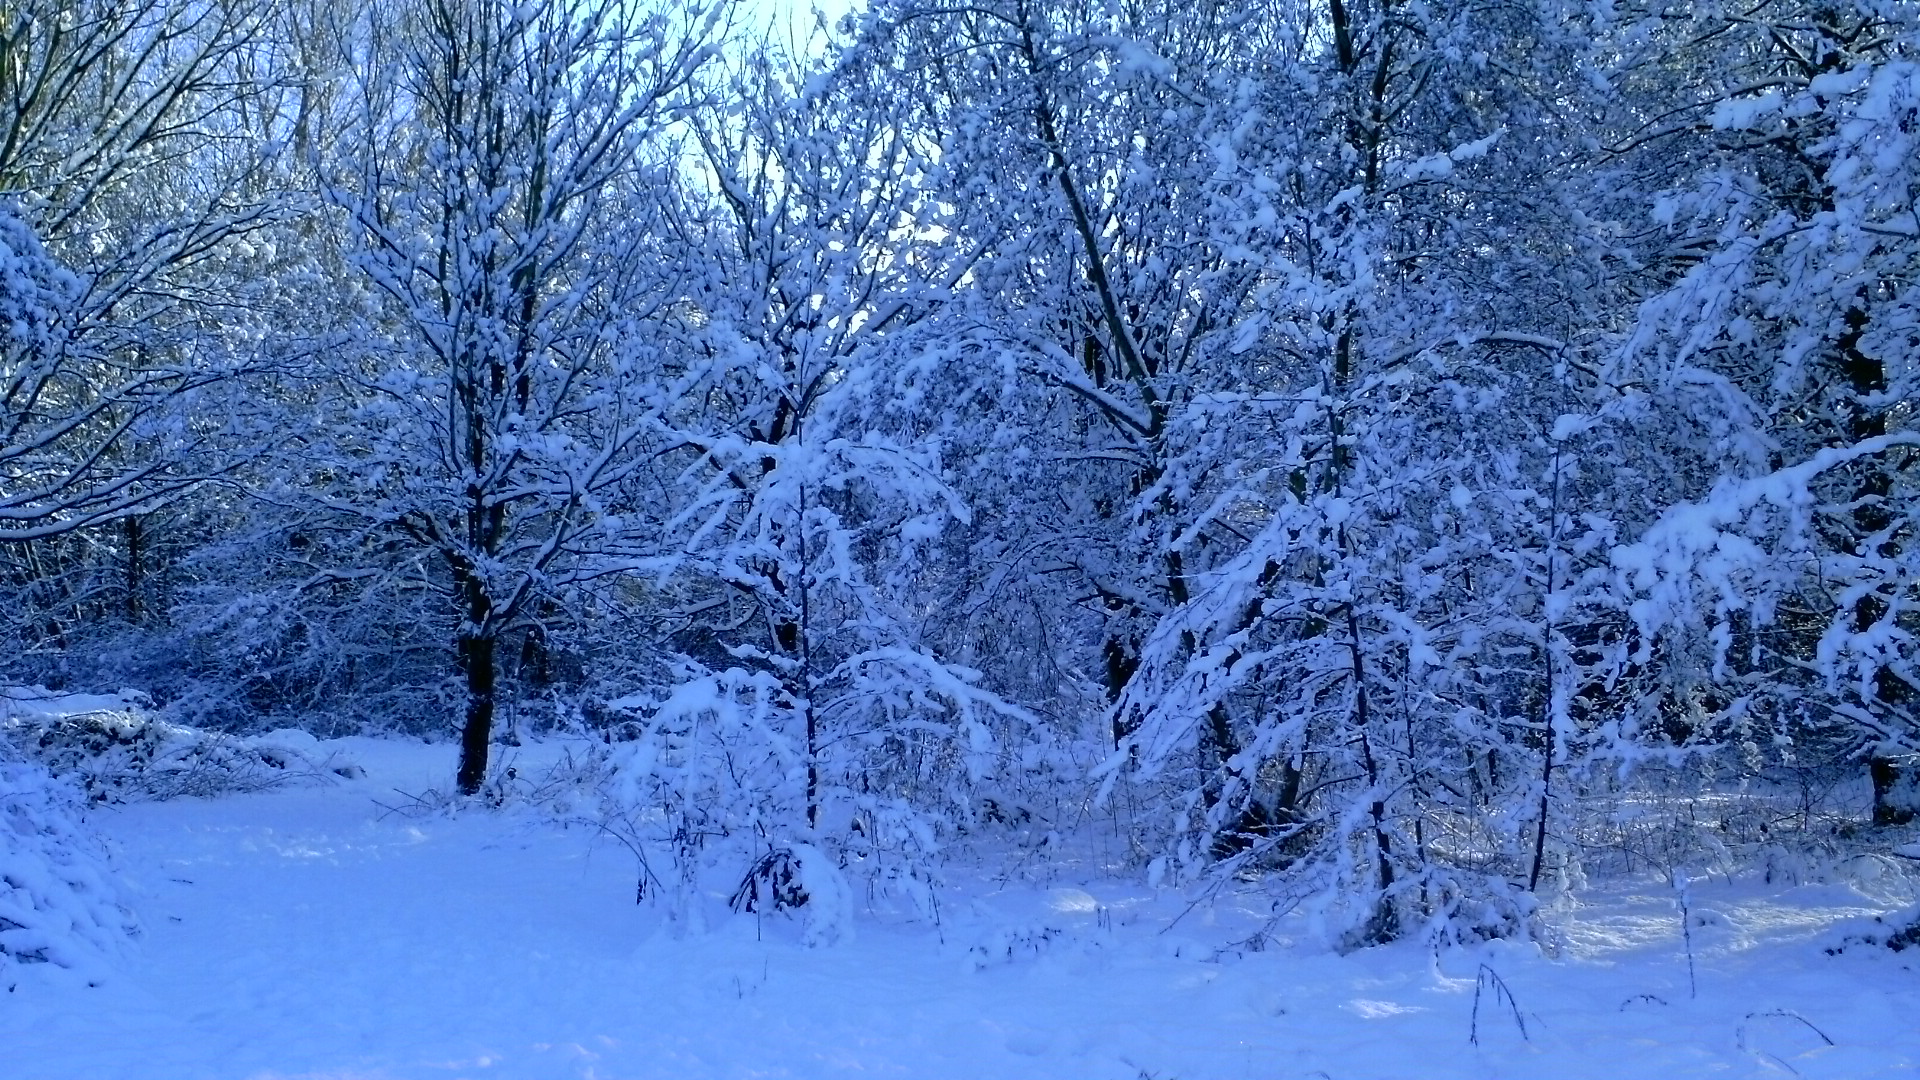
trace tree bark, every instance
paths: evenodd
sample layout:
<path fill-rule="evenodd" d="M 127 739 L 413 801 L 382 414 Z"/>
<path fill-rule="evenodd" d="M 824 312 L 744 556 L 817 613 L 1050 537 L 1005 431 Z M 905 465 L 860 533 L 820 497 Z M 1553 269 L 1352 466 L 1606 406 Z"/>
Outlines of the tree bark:
<path fill-rule="evenodd" d="M 466 795 L 477 794 L 486 778 L 497 683 L 497 641 L 492 602 L 483 582 L 472 567 L 455 563 L 455 585 L 461 601 L 462 622 L 456 638 L 456 664 L 464 678 L 466 699 L 456 782 L 459 793 Z"/>
<path fill-rule="evenodd" d="M 130 623 L 138 623 L 142 616 L 142 595 L 145 552 L 144 531 L 140 519 L 134 515 L 123 519 L 126 548 L 125 586 L 125 615 Z"/>
<path fill-rule="evenodd" d="M 462 633 L 458 641 L 458 657 L 465 676 L 466 703 L 456 787 L 462 795 L 474 795 L 480 790 L 487 773 L 492 721 L 495 707 L 496 669 L 496 642 L 490 635 Z"/>

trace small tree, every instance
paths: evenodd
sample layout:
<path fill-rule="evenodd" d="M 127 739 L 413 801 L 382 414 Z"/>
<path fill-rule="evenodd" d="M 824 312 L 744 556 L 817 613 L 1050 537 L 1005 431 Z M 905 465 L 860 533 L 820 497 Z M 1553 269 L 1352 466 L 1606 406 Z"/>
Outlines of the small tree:
<path fill-rule="evenodd" d="M 648 322 L 678 292 L 683 263 L 659 247 L 662 226 L 652 185 L 672 186 L 670 165 L 650 148 L 705 58 L 714 13 L 669 5 L 647 13 L 628 5 L 547 0 L 515 6 L 468 0 L 421 0 L 370 14 L 359 37 L 351 139 L 343 140 L 328 192 L 359 232 L 355 260 L 380 300 L 332 368 L 346 409 L 333 418 L 339 437 L 317 432 L 303 452 L 317 466 L 320 498 L 333 513 L 378 527 L 397 548 L 387 555 L 426 555 L 439 565 L 425 570 L 445 596 L 463 707 L 458 787 L 472 794 L 485 778 L 499 679 L 499 642 L 623 526 L 605 501 L 647 465 L 659 427 L 664 365 L 649 345 Z M 379 573 L 405 573 L 404 563 L 389 562 Z"/>
<path fill-rule="evenodd" d="M 968 401 L 929 401 L 925 385 L 958 356 L 933 339 L 928 328 L 969 266 L 962 241 L 943 225 L 951 211 L 924 193 L 925 169 L 901 103 L 874 68 L 853 53 L 825 72 L 770 51 L 750 55 L 716 96 L 730 104 L 692 120 L 712 190 L 689 207 L 688 234 L 702 237 L 708 273 L 687 296 L 686 353 L 706 358 L 700 393 L 675 414 L 683 483 L 661 559 L 699 616 L 679 637 L 710 666 L 738 665 L 729 685 L 754 681 L 767 732 L 796 768 L 760 799 L 765 827 L 789 838 L 849 822 L 872 843 L 910 817 L 920 830 L 970 817 L 974 785 L 997 769 L 996 723 L 1026 714 L 978 685 L 978 675 L 947 663 L 919 632 L 911 601 L 922 555 L 945 522 L 968 516 L 942 475 L 941 434 L 967 415 Z"/>

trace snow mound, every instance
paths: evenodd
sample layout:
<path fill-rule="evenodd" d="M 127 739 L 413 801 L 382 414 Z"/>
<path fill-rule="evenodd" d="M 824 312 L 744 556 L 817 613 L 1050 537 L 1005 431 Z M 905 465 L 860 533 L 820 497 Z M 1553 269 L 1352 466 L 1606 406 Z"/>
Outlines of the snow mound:
<path fill-rule="evenodd" d="M 103 849 L 80 822 L 80 795 L 39 763 L 27 760 L 0 737 L 0 985 L 11 992 L 25 967 L 42 964 L 73 973 L 89 982 L 96 982 L 104 962 L 136 927 L 107 869 Z"/>
<path fill-rule="evenodd" d="M 327 754 L 311 735 L 290 728 L 254 737 L 231 736 L 168 723 L 151 716 L 146 695 L 126 689 L 112 695 L 55 693 L 42 687 L 0 687 L 0 737 L 9 738 L 22 755 L 78 785 L 88 803 L 110 803 L 263 790 L 290 782 L 321 782 L 364 775 L 358 766 Z"/>

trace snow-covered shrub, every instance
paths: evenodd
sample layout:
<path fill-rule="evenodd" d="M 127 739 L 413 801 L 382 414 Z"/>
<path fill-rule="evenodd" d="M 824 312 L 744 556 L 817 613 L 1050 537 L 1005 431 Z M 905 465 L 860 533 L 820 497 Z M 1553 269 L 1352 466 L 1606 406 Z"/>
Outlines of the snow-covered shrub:
<path fill-rule="evenodd" d="M 1860 932 L 1844 935 L 1837 944 L 1829 946 L 1826 950 L 1829 955 L 1837 955 L 1857 946 L 1867 946 L 1901 953 L 1920 945 L 1920 906 L 1915 906 L 1896 914 L 1873 917 L 1870 927 Z"/>
<path fill-rule="evenodd" d="M 255 737 L 227 736 L 167 723 L 149 714 L 145 696 L 128 690 L 112 696 L 58 694 L 36 687 L 6 689 L 0 700 L 0 724 L 20 753 L 77 786 L 90 804 L 264 790 L 293 780 L 320 781 L 356 775 L 358 767 L 319 755 L 314 738 L 300 731 L 283 731 Z"/>
<path fill-rule="evenodd" d="M 26 759 L 0 735 L 0 985 L 12 991 L 24 965 L 45 964 L 93 980 L 104 962 L 136 926 L 112 879 L 101 848 L 80 821 L 80 793 L 38 763 Z"/>
<path fill-rule="evenodd" d="M 855 881 L 873 900 L 896 902 L 920 917 L 933 912 L 934 863 L 945 836 L 970 819 L 976 802 L 966 784 L 967 770 L 950 759 L 967 751 L 968 702 L 935 701 L 940 683 L 921 694 L 871 695 L 868 705 L 895 708 L 897 715 L 848 724 L 844 735 L 809 748 L 804 720 L 784 695 L 778 675 L 736 668 L 718 672 L 688 665 L 678 686 L 658 697 L 636 697 L 614 704 L 632 719 L 621 726 L 628 738 L 607 748 L 597 823 L 627 845 L 641 862 L 641 892 L 665 899 L 674 917 L 698 926 L 702 896 L 709 885 L 723 887 L 737 911 L 793 911 L 802 918 L 808 941 L 827 942 L 846 936 Z"/>
<path fill-rule="evenodd" d="M 803 750 L 785 729 L 776 704 L 778 681 L 771 676 L 737 669 L 710 673 L 687 668 L 684 681 L 661 699 L 630 698 L 612 703 L 616 711 L 635 718 L 621 726 L 626 739 L 608 748 L 598 823 L 628 846 L 640 863 L 640 895 L 660 898 L 676 921 L 698 929 L 704 922 L 702 888 L 709 879 L 724 880 L 742 910 L 764 911 L 804 907 L 811 892 L 799 886 L 793 860 L 775 857 L 801 839 L 788 826 L 794 800 L 804 794 Z"/>
<path fill-rule="evenodd" d="M 795 843 L 773 848 L 752 864 L 728 903 L 737 912 L 801 911 L 805 925 L 804 940 L 811 945 L 828 944 L 844 940 L 852 934 L 852 896 L 846 878 L 833 858 L 810 844 Z"/>
<path fill-rule="evenodd" d="M 1459 945 L 1498 939 L 1528 940 L 1534 936 L 1533 918 L 1539 906 L 1540 895 L 1498 875 L 1478 875 L 1435 867 L 1421 886 L 1427 938 L 1433 944 Z"/>

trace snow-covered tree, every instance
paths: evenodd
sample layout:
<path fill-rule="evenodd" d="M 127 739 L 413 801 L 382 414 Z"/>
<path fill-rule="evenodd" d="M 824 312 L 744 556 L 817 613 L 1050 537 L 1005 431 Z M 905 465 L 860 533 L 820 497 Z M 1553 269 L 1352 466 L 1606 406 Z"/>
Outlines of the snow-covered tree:
<path fill-rule="evenodd" d="M 940 142 L 942 174 L 977 206 L 963 227 L 989 247 L 977 273 L 975 340 L 1055 397 L 1014 422 L 1039 433 L 1063 508 L 1012 525 L 1030 577 L 1073 575 L 1107 617 L 1083 664 L 1104 674 L 1119 751 L 1110 768 L 1154 778 L 1146 826 L 1174 865 L 1194 871 L 1224 855 L 1298 863 L 1304 877 L 1328 870 L 1323 895 L 1352 897 L 1351 940 L 1379 940 L 1411 929 L 1410 916 L 1466 903 L 1449 867 L 1538 875 L 1513 822 L 1497 841 L 1441 836 L 1489 769 L 1504 781 L 1497 812 L 1513 819 L 1530 791 L 1536 827 L 1543 821 L 1555 709 L 1567 710 L 1573 684 L 1564 606 L 1589 529 L 1574 530 L 1576 468 L 1563 444 L 1579 432 L 1568 366 L 1595 331 L 1583 304 L 1525 305 L 1577 292 L 1568 215 L 1534 202 L 1569 156 L 1569 138 L 1550 130 L 1554 52 L 1571 48 L 1527 5 L 1473 11 L 1380 5 L 1108 8 L 1030 4 L 948 9 L 904 3 L 880 8 L 872 32 L 893 45 Z M 1555 615 L 1515 618 L 1511 602 Z"/>
<path fill-rule="evenodd" d="M 272 48 L 265 0 L 158 6 L 126 0 L 23 1 L 0 15 L 0 324 L 0 540 L 27 541 L 138 513 L 224 468 L 258 436 L 245 420 L 223 415 L 227 403 L 201 391 L 260 362 L 250 309 L 246 238 L 272 220 L 282 203 L 272 181 L 277 146 L 245 126 L 246 110 L 266 88 L 256 60 Z"/>
<path fill-rule="evenodd" d="M 675 311 L 698 388 L 673 413 L 677 485 L 662 490 L 664 538 L 650 560 L 680 614 L 667 639 L 686 659 L 649 721 L 648 739 L 674 739 L 685 770 L 724 756 L 736 789 L 716 793 L 702 814 L 729 818 L 728 828 L 779 851 L 824 851 L 843 861 L 884 853 L 924 858 L 950 828 L 972 821 L 975 791 L 1010 763 L 1002 733 L 1032 719 L 980 685 L 978 673 L 950 663 L 921 631 L 929 546 L 949 521 L 965 522 L 968 512 L 942 474 L 944 434 L 979 402 L 930 397 L 944 367 L 963 359 L 929 330 L 970 264 L 947 207 L 925 192 L 925 155 L 882 73 L 855 55 L 824 71 L 769 48 L 736 61 L 711 94 L 721 104 L 690 119 L 698 154 L 681 232 L 702 242 L 692 257 L 701 268 Z"/>
<path fill-rule="evenodd" d="M 1915 218 L 1916 40 L 1920 22 L 1897 5 L 1776 3 L 1751 11 L 1704 4 L 1670 27 L 1637 10 L 1617 13 L 1643 29 L 1619 63 L 1623 83 L 1686 66 L 1693 74 L 1678 104 L 1642 83 L 1612 137 L 1626 160 L 1657 160 L 1666 172 L 1652 211 L 1654 258 L 1673 266 L 1668 283 L 1647 297 L 1636 333 L 1607 375 L 1660 426 L 1658 437 L 1693 472 L 1658 527 L 1620 560 L 1637 594 L 1641 660 L 1694 637 L 1719 687 L 1712 716 L 1748 740 L 1798 746 L 1804 756 L 1836 749 L 1868 760 L 1876 822 L 1905 822 L 1919 809 L 1898 761 L 1915 750 L 1913 441 L 1914 347 L 1920 336 L 1915 294 L 1920 221 Z"/>
<path fill-rule="evenodd" d="M 442 622 L 463 688 L 460 790 L 473 793 L 485 779 L 504 637 L 538 619 L 540 607 L 624 527 L 608 500 L 650 464 L 673 376 L 648 331 L 689 271 L 669 247 L 655 185 L 672 186 L 671 164 L 654 143 L 708 54 L 713 12 L 669 4 L 653 10 L 555 0 L 512 7 L 465 0 L 426 0 L 370 12 L 352 40 L 358 76 L 327 192 L 358 233 L 355 261 L 375 299 L 361 315 L 352 342 L 332 351 L 326 424 L 302 448 L 313 497 L 360 536 L 361 561 L 328 568 L 333 579 L 412 577 L 444 598 Z"/>

